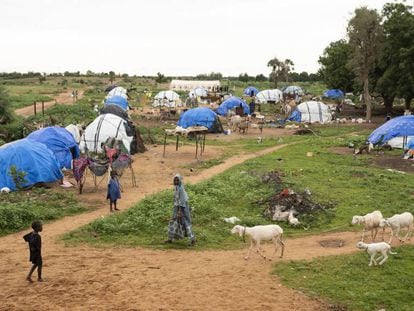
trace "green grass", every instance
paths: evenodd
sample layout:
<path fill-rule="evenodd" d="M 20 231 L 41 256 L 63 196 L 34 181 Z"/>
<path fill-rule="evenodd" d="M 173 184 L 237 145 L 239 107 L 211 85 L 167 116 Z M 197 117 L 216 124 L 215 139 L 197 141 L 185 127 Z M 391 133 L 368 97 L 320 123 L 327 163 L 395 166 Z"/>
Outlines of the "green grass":
<path fill-rule="evenodd" d="M 33 102 L 49 101 L 53 100 L 53 96 L 63 91 L 64 90 L 60 87 L 46 83 L 42 84 L 20 85 L 5 85 L 6 88 L 10 96 L 11 108 L 16 109 L 31 105 L 33 104 Z"/>
<path fill-rule="evenodd" d="M 88 210 L 77 202 L 71 193 L 63 193 L 41 188 L 35 188 L 29 191 L 18 191 L 7 194 L 0 194 L 0 236 L 21 230 L 29 227 L 34 220 L 48 221 L 79 213 Z"/>
<path fill-rule="evenodd" d="M 262 217 L 263 206 L 259 206 L 253 202 L 270 196 L 274 191 L 270 185 L 261 182 L 261 174 L 273 170 L 278 170 L 285 173 L 284 181 L 297 192 L 306 188 L 310 189 L 314 200 L 324 204 L 333 204 L 335 208 L 306 218 L 298 217 L 309 230 L 304 231 L 302 227 L 294 228 L 282 224 L 288 236 L 293 236 L 328 231 L 360 230 L 349 225 L 352 215 L 362 214 L 379 209 L 387 216 L 405 210 L 413 212 L 413 199 L 410 194 L 414 176 L 394 173 L 370 165 L 367 157 L 355 158 L 351 155 L 341 155 L 330 152 L 331 147 L 346 146 L 350 129 L 336 129 L 342 135 L 334 136 L 335 131 L 330 128 L 320 128 L 320 136 L 309 136 L 296 138 L 296 143 L 282 149 L 275 153 L 250 160 L 206 181 L 196 185 L 189 185 L 187 189 L 190 197 L 190 204 L 195 207 L 194 226 L 199 242 L 199 248 L 229 248 L 241 246 L 237 239 L 229 234 L 230 225 L 224 223 L 220 217 L 238 216 L 246 226 L 271 223 Z M 167 220 L 170 216 L 172 207 L 172 191 L 168 190 L 148 197 L 126 212 L 100 219 L 78 230 L 67 235 L 65 239 L 72 242 L 87 242 L 97 245 L 108 244 L 156 247 L 164 247 L 161 242 L 165 239 Z M 307 152 L 312 152 L 314 157 L 306 157 Z"/>
<path fill-rule="evenodd" d="M 369 257 L 365 252 L 343 256 L 332 256 L 310 261 L 297 261 L 285 262 L 276 264 L 274 271 L 281 279 L 284 284 L 311 295 L 328 299 L 331 303 L 338 304 L 352 310 L 380 310 L 378 309 L 405 311 L 414 310 L 414 260 L 414 246 L 406 246 L 396 249 L 398 255 L 391 255 L 386 263 L 382 266 L 368 267 Z"/>

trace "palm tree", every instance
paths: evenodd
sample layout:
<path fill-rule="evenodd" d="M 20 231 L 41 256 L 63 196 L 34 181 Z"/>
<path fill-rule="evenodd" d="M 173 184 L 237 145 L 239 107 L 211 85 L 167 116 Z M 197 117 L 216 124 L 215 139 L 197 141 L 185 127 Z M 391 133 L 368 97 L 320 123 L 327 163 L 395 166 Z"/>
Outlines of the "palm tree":
<path fill-rule="evenodd" d="M 283 69 L 282 67 L 283 77 L 284 77 L 286 82 L 289 82 L 289 74 L 293 69 L 294 64 L 292 60 L 288 59 L 285 59 L 282 64 Z"/>
<path fill-rule="evenodd" d="M 276 57 L 268 61 L 267 66 L 272 68 L 272 73 L 271 71 L 270 78 L 272 79 L 274 83 L 274 87 L 277 88 L 277 86 L 279 75 L 280 70 L 282 65 L 281 61 L 279 61 Z"/>

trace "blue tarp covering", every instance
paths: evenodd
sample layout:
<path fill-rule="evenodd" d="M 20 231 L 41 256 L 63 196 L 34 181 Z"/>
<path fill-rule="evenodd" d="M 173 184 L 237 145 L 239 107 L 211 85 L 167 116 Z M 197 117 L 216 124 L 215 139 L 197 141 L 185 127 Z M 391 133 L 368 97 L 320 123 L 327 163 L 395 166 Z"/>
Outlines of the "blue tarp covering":
<path fill-rule="evenodd" d="M 33 141 L 37 142 L 42 143 L 50 150 L 55 154 L 55 156 L 59 163 L 61 168 L 71 169 L 71 162 L 73 157 L 78 158 L 80 154 L 79 148 L 74 138 L 71 133 L 64 128 L 59 127 L 55 126 L 56 127 L 47 127 L 33 132 L 27 136 L 27 139 Z"/>
<path fill-rule="evenodd" d="M 414 118 L 413 114 L 408 116 L 402 116 L 394 118 L 388 121 L 382 125 L 372 132 L 370 136 L 368 137 L 368 141 L 373 144 L 384 143 L 395 137 L 414 136 Z"/>
<path fill-rule="evenodd" d="M 228 110 L 230 110 L 240 106 L 240 104 L 242 105 L 244 114 L 250 114 L 250 110 L 248 105 L 241 99 L 237 97 L 233 96 L 223 102 L 217 109 L 217 113 L 220 115 L 224 116 L 227 114 Z"/>
<path fill-rule="evenodd" d="M 302 116 L 301 118 L 301 113 L 297 108 L 287 119 L 287 121 L 300 122 L 301 122 Z"/>
<path fill-rule="evenodd" d="M 25 178 L 27 182 L 22 185 L 24 188 L 40 182 L 53 182 L 64 177 L 60 170 L 59 165 L 54 154 L 44 144 L 24 139 L 22 139 L 5 145 L 0 148 L 0 188 L 7 187 L 12 190 L 16 190 L 16 186 L 11 178 L 8 174 L 12 165 L 16 166 L 17 172 L 22 171 L 27 174 Z"/>
<path fill-rule="evenodd" d="M 323 96 L 332 99 L 337 99 L 344 98 L 344 94 L 341 90 L 337 89 L 331 89 L 324 92 Z"/>
<path fill-rule="evenodd" d="M 191 109 L 183 113 L 178 120 L 177 125 L 186 128 L 193 126 L 205 126 L 211 130 L 217 120 L 217 114 L 209 108 L 202 108 L 197 108 Z"/>
<path fill-rule="evenodd" d="M 257 88 L 250 86 L 245 89 L 244 90 L 243 94 L 247 96 L 252 96 L 252 92 L 254 97 L 255 95 L 256 97 L 256 94 L 260 91 Z"/>
<path fill-rule="evenodd" d="M 117 105 L 126 110 L 128 109 L 128 103 L 127 99 L 121 96 L 114 96 L 107 99 L 106 98 L 105 104 L 108 105 L 110 104 Z"/>

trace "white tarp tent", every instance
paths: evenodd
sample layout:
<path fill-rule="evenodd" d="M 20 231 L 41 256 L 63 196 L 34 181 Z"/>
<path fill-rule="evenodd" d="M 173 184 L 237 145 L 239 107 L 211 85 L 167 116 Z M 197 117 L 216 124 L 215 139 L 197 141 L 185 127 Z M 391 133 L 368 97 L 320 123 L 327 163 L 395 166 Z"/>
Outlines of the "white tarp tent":
<path fill-rule="evenodd" d="M 389 145 L 393 148 L 401 149 L 403 148 L 404 141 L 404 137 L 400 136 L 401 137 L 395 137 L 389 140 L 387 143 Z M 414 136 L 407 136 L 406 138 L 405 145 L 404 147 L 407 148 L 407 144 L 414 139 Z"/>
<path fill-rule="evenodd" d="M 201 87 L 197 87 L 189 92 L 189 96 L 190 98 L 201 97 L 206 97 L 208 95 L 208 91 L 205 88 Z"/>
<path fill-rule="evenodd" d="M 328 106 L 321 102 L 313 101 L 308 101 L 298 105 L 295 110 L 288 119 L 288 120 L 292 121 L 312 123 L 318 122 L 321 123 L 325 123 L 331 121 L 332 117 L 330 109 Z"/>
<path fill-rule="evenodd" d="M 258 102 L 258 103 L 263 104 L 270 102 L 274 102 L 277 103 L 283 100 L 283 92 L 280 90 L 276 89 L 272 89 L 270 90 L 265 90 L 261 91 L 256 94 L 256 98 Z"/>
<path fill-rule="evenodd" d="M 110 98 L 115 96 L 119 96 L 123 97 L 127 99 L 127 90 L 125 88 L 121 87 L 116 87 L 110 91 L 107 95 L 106 98 Z"/>
<path fill-rule="evenodd" d="M 103 152 L 101 145 L 106 142 L 108 138 L 114 138 L 121 141 L 128 152 L 130 152 L 130 145 L 133 140 L 134 136 L 127 136 L 127 122 L 123 119 L 115 115 L 111 114 L 102 114 L 96 118 L 93 122 L 88 125 L 83 134 L 81 140 L 79 147 L 82 152 L 88 152 L 86 151 L 101 153 L 99 152 Z"/>
<path fill-rule="evenodd" d="M 189 91 L 199 87 L 202 87 L 212 92 L 213 88 L 217 88 L 221 86 L 220 81 L 218 80 L 207 81 L 187 80 L 172 80 L 170 84 L 170 90 L 176 90 Z"/>
<path fill-rule="evenodd" d="M 162 91 L 155 95 L 153 104 L 151 105 L 154 107 L 158 107 L 163 106 L 172 108 L 182 106 L 182 104 L 179 96 L 176 92 L 168 90 L 169 91 Z"/>
<path fill-rule="evenodd" d="M 80 143 L 81 135 L 81 126 L 79 125 L 70 124 L 64 128 L 71 133 L 75 140 L 78 144 Z"/>

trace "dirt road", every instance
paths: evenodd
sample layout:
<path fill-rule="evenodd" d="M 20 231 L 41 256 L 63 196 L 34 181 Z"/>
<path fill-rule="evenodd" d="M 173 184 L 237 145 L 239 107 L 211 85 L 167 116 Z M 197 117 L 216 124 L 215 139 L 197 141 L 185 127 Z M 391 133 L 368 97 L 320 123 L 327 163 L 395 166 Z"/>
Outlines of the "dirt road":
<path fill-rule="evenodd" d="M 86 202 L 97 204 L 101 207 L 92 212 L 65 218 L 46 225 L 42 234 L 44 243 L 44 275 L 47 282 L 28 284 L 24 279 L 29 267 L 27 247 L 23 241 L 22 232 L 0 238 L 0 274 L 2 278 L 0 285 L 0 310 L 104 310 L 326 310 L 329 306 L 323 301 L 315 300 L 281 285 L 277 277 L 271 275 L 272 264 L 254 255 L 248 262 L 242 258 L 246 250 L 221 251 L 173 250 L 164 251 L 135 248 L 93 248 L 88 246 L 66 247 L 57 239 L 60 235 L 109 214 L 105 199 L 105 186 L 94 191 L 90 178 L 85 185 L 85 191 L 81 198 Z M 285 146 L 277 146 L 257 153 L 240 155 L 227 159 L 224 163 L 200 172 L 183 169 L 182 165 L 194 161 L 193 146 L 183 146 L 179 152 L 169 152 L 166 158 L 162 158 L 162 148 L 154 148 L 135 157 L 134 168 L 139 185 L 137 189 L 129 186 L 128 176 L 123 176 L 124 192 L 120 207 L 124 209 L 131 206 L 148 194 L 171 187 L 171 178 L 179 170 L 185 177 L 185 182 L 197 182 L 213 176 L 248 159 L 278 150 Z M 322 256 L 349 253 L 355 251 L 354 243 L 359 237 L 354 233 L 336 233 L 325 235 L 286 240 L 285 260 L 311 258 Z M 346 245 L 341 248 L 324 248 L 319 245 L 318 240 L 342 238 Z M 216 157 L 223 151 L 209 146 L 206 150 L 205 159 Z M 265 251 L 270 254 L 271 246 L 264 246 Z"/>
<path fill-rule="evenodd" d="M 66 105 L 73 104 L 74 102 L 70 91 L 65 92 L 61 93 L 53 98 L 55 99 L 54 100 L 46 102 L 44 102 L 44 109 L 46 110 L 55 105 L 55 104 L 62 105 Z M 30 116 L 34 114 L 34 109 L 33 104 L 29 106 L 18 109 L 15 110 L 15 113 L 24 117 L 26 117 Z M 84 91 L 79 89 L 78 94 L 78 99 L 82 99 Z M 37 103 L 37 113 L 41 113 L 41 103 Z"/>

